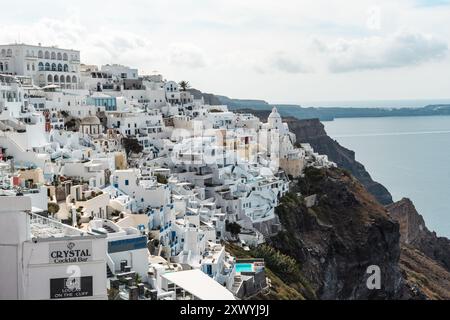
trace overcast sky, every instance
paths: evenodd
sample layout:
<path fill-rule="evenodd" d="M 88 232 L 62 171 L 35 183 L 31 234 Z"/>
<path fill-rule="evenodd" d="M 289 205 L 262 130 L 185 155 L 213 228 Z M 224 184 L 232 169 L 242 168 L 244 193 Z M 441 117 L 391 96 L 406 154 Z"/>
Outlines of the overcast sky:
<path fill-rule="evenodd" d="M 15 0 L 2 3 L 2 18 L 0 22 L 0 43 L 24 42 L 31 44 L 53 45 L 80 50 L 82 63 L 95 64 L 118 63 L 138 68 L 143 75 L 156 71 L 173 80 L 188 80 L 192 86 L 206 92 L 226 95 L 236 98 L 259 98 L 274 103 L 302 103 L 309 101 L 422 99 L 450 98 L 450 0 L 398 0 L 394 1 L 344 0 L 294 0 L 290 1 L 282 0 L 170 0 L 111 0 L 107 1 L 81 0 L 74 2 L 48 0 L 34 1 Z"/>

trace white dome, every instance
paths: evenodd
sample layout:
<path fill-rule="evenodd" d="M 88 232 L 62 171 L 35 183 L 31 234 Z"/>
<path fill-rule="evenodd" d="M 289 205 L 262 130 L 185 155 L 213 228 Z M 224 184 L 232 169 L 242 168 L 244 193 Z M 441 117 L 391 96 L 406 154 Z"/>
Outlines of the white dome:
<path fill-rule="evenodd" d="M 276 107 L 275 106 L 272 110 L 272 111 L 268 118 L 270 119 L 277 118 L 281 118 L 281 116 L 278 112 Z"/>
<path fill-rule="evenodd" d="M 101 123 L 98 117 L 94 116 L 90 116 L 82 119 L 81 124 L 84 125 L 100 125 Z"/>

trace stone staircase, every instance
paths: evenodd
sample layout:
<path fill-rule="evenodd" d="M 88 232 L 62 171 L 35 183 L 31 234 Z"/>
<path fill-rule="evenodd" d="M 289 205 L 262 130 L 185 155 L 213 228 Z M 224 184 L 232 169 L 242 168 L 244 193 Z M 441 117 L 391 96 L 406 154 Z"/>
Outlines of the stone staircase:
<path fill-rule="evenodd" d="M 111 270 L 107 264 L 106 266 L 107 278 L 111 278 L 115 276 L 114 275 L 112 271 Z"/>

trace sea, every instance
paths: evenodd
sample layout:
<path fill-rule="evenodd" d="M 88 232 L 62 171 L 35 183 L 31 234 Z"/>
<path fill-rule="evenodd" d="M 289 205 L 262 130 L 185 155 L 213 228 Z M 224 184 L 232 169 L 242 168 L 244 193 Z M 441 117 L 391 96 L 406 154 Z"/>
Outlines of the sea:
<path fill-rule="evenodd" d="M 345 147 L 356 152 L 356 160 L 363 164 L 374 180 L 384 185 L 391 193 L 395 201 L 407 197 L 413 201 L 419 213 L 423 215 L 428 229 L 434 231 L 440 236 L 450 237 L 450 116 L 426 116 L 424 117 L 392 117 L 370 118 L 345 118 L 324 122 L 327 133 Z M 416 106 L 424 106 L 423 102 L 419 102 Z M 378 103 L 373 105 L 382 106 Z"/>

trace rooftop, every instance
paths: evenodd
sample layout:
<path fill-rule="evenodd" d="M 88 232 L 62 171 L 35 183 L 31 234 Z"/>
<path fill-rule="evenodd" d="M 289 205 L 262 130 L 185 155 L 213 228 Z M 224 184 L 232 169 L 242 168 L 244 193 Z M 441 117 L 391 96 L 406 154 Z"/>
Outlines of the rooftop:
<path fill-rule="evenodd" d="M 214 280 L 200 270 L 196 269 L 192 270 L 168 273 L 161 276 L 177 286 L 182 288 L 194 296 L 201 300 L 235 300 L 235 298 L 231 292 Z"/>
<path fill-rule="evenodd" d="M 73 227 L 64 224 L 52 219 L 46 218 L 42 216 L 30 212 L 30 228 L 31 236 L 37 240 L 60 240 L 66 238 L 72 239 L 75 238 L 91 238 L 106 237 L 102 235 L 100 236 L 89 232 L 83 231 Z"/>

